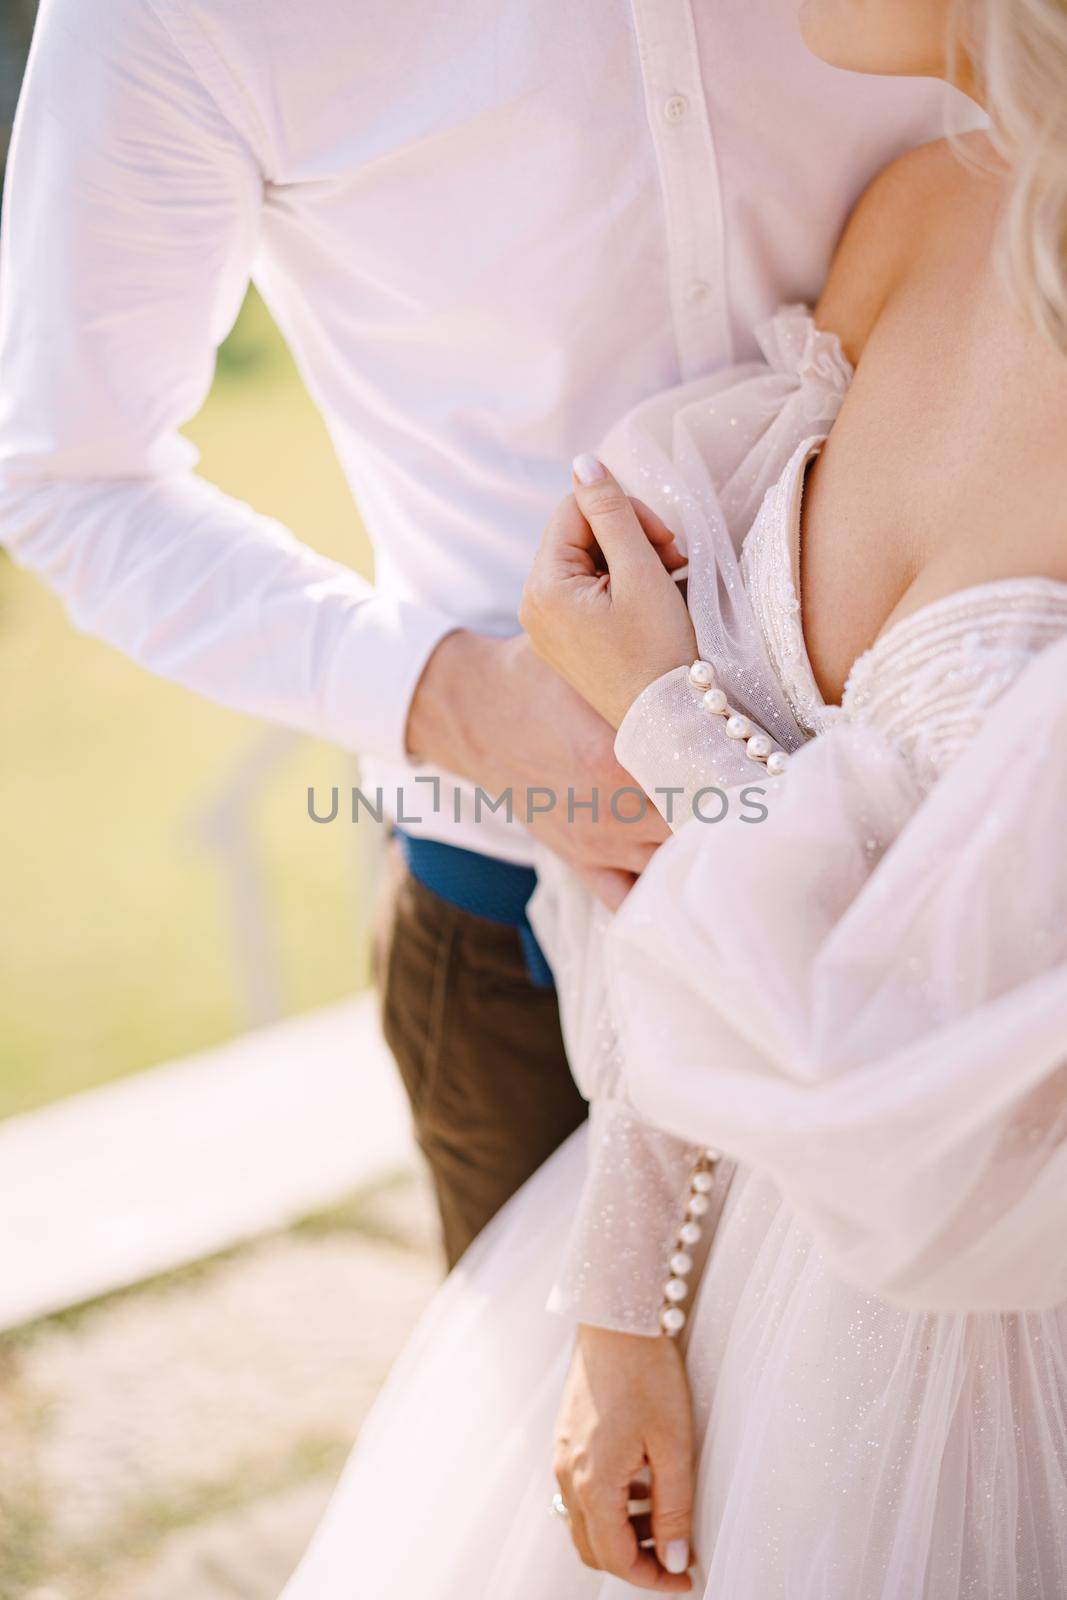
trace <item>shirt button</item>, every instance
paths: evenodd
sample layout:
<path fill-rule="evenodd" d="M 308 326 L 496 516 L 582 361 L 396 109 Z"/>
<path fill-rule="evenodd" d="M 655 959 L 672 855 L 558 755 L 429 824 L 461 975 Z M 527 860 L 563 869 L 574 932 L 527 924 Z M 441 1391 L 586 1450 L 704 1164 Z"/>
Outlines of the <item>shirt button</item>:
<path fill-rule="evenodd" d="M 683 94 L 674 94 L 665 101 L 663 111 L 665 119 L 670 123 L 678 123 L 684 118 L 688 110 L 688 100 Z"/>
<path fill-rule="evenodd" d="M 686 299 L 692 304 L 698 304 L 706 299 L 710 292 L 710 286 L 707 282 L 700 280 L 694 280 L 686 288 Z"/>

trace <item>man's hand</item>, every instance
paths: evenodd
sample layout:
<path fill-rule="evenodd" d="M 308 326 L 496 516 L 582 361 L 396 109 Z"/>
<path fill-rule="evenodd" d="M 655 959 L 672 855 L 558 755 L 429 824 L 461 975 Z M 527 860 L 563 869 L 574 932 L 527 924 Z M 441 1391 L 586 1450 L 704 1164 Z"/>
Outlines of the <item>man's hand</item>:
<path fill-rule="evenodd" d="M 592 1327 L 581 1327 L 557 1423 L 554 1467 L 578 1552 L 585 1565 L 608 1572 L 637 1587 L 667 1593 L 688 1593 L 693 1479 L 691 1402 L 682 1359 L 676 1343 L 669 1338 L 628 1335 Z M 651 1518 L 630 1519 L 628 1501 L 650 1495 L 640 1478 L 651 1474 Z M 648 1531 L 655 1542 L 655 1553 L 639 1548 Z"/>
<path fill-rule="evenodd" d="M 604 902 L 616 908 L 669 830 L 650 802 L 640 820 L 622 821 L 639 815 L 638 797 L 632 793 L 620 796 L 615 817 L 610 801 L 617 790 L 634 790 L 633 780 L 614 759 L 612 728 L 533 651 L 524 635 L 502 640 L 460 630 L 446 637 L 433 653 L 418 686 L 409 714 L 407 740 L 413 758 L 478 783 L 492 798 L 511 788 L 516 819 L 577 871 Z M 596 820 L 586 804 L 596 794 Z M 569 809 L 568 792 L 574 790 L 574 804 Z"/>

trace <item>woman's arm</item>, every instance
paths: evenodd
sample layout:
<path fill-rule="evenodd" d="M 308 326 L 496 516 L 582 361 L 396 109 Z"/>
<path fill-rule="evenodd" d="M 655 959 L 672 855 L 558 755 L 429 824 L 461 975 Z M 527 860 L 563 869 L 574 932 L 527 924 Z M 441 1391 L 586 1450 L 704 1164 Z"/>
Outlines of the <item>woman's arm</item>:
<path fill-rule="evenodd" d="M 628 1104 L 611 1061 L 607 1001 L 603 990 L 568 995 L 567 974 L 576 973 L 587 986 L 605 930 L 602 910 L 564 903 L 544 941 L 556 956 L 563 1018 L 596 1009 L 603 1016 L 595 1050 L 573 1062 L 591 1103 L 590 1170 L 551 1305 L 578 1323 L 575 1353 L 557 1424 L 555 1469 L 571 1518 L 572 1536 L 583 1560 L 635 1586 L 663 1592 L 686 1592 L 693 1482 L 690 1403 L 681 1350 L 665 1333 L 663 1313 L 684 1322 L 685 1312 L 664 1293 L 676 1263 L 699 1253 L 678 1236 L 680 1228 L 699 1234 L 700 1224 L 686 1214 L 700 1147 L 648 1125 Z M 598 461 L 580 457 L 575 469 L 575 497 L 563 503 L 551 521 L 524 596 L 521 617 L 538 651 L 616 727 L 649 684 L 696 654 L 695 633 L 673 573 L 683 563 L 668 529 L 648 508 L 629 499 Z M 654 1553 L 642 1551 L 627 1506 L 631 1481 L 644 1468 L 650 1473 Z M 713 1194 L 699 1197 L 706 1232 L 725 1195 L 730 1169 L 715 1174 Z M 665 815 L 675 826 L 683 813 L 667 805 Z"/>

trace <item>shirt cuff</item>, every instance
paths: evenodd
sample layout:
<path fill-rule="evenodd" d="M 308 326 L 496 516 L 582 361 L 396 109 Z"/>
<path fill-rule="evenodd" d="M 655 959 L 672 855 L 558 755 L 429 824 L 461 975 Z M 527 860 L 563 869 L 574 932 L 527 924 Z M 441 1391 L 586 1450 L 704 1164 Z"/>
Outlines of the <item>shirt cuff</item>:
<path fill-rule="evenodd" d="M 342 634 L 322 688 L 320 704 L 321 736 L 343 747 L 400 763 L 407 762 L 406 730 L 410 704 L 428 660 L 442 639 L 462 626 L 453 616 L 406 600 L 375 595 L 354 605 L 348 629 Z"/>

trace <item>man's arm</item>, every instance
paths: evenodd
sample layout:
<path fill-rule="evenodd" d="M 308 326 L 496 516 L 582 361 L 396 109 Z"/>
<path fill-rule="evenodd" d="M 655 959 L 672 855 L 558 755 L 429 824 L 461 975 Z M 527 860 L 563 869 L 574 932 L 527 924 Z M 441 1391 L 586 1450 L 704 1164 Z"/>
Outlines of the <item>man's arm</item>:
<path fill-rule="evenodd" d="M 611 752 L 611 731 L 569 687 L 534 659 L 522 640 L 490 639 L 462 630 L 443 612 L 380 596 L 353 570 L 316 554 L 280 526 L 194 476 L 195 451 L 177 430 L 196 412 L 210 387 L 216 350 L 240 307 L 256 246 L 267 155 L 221 109 L 148 0 L 44 0 L 18 116 L 5 205 L 0 305 L 0 542 L 60 593 L 75 624 L 119 647 L 146 667 L 225 704 L 318 734 L 340 745 L 398 758 L 408 754 L 497 791 L 513 788 L 520 816 L 527 786 L 550 786 L 559 802 L 533 831 L 585 871 L 604 898 L 619 898 L 665 832 L 657 818 L 633 827 L 610 816 L 609 795 L 628 781 Z M 580 809 L 567 819 L 567 788 L 601 790 L 601 821 Z"/>
<path fill-rule="evenodd" d="M 260 152 L 224 116 L 147 0 L 44 0 L 16 124 L 5 203 L 0 285 L 0 537 L 16 561 L 40 574 L 60 595 L 77 625 L 117 646 L 150 669 L 229 705 L 323 735 L 344 746 L 401 754 L 409 698 L 429 655 L 454 622 L 436 611 L 381 598 L 353 571 L 316 554 L 280 526 L 194 476 L 195 450 L 178 432 L 209 391 L 216 350 L 242 303 L 257 239 L 264 176 Z"/>

